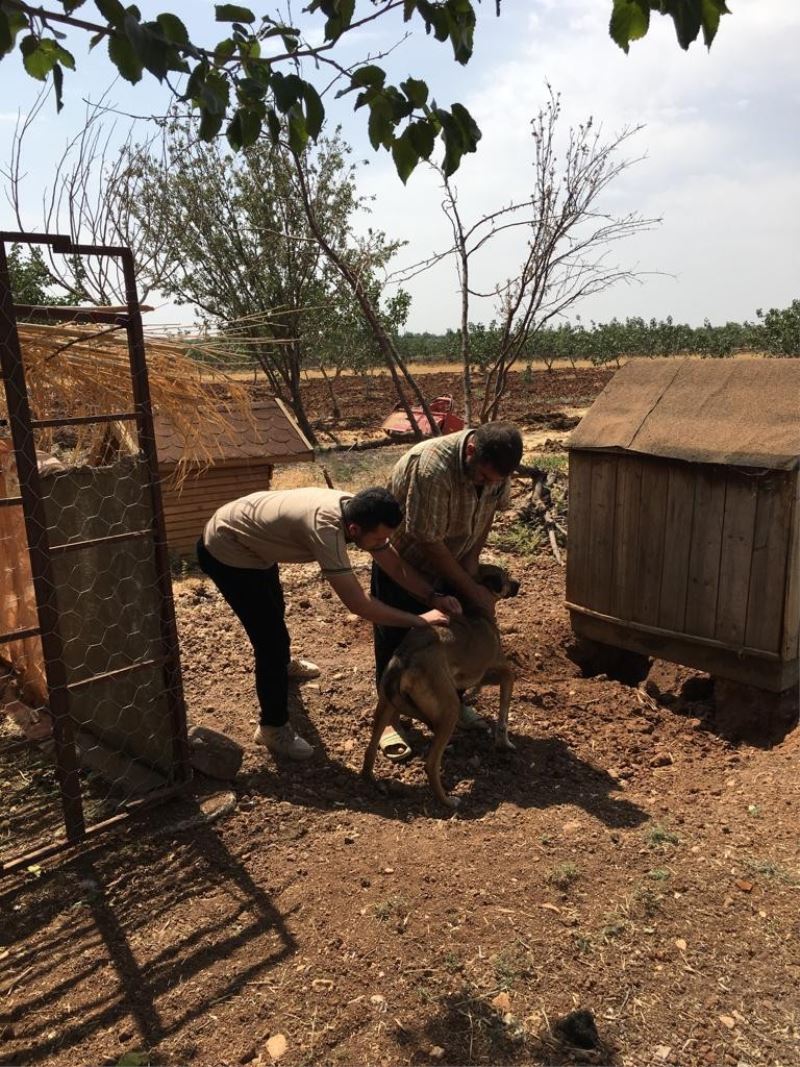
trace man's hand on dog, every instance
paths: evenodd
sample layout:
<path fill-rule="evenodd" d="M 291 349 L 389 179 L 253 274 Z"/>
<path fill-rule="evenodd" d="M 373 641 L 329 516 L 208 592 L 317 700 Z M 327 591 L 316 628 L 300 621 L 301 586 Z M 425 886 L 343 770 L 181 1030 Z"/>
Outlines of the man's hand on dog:
<path fill-rule="evenodd" d="M 450 622 L 450 616 L 439 609 L 434 608 L 418 616 L 419 619 L 423 620 L 425 624 L 436 626 L 447 626 Z"/>
<path fill-rule="evenodd" d="M 460 601 L 455 597 L 447 595 L 435 595 L 431 598 L 430 605 L 434 607 L 450 616 L 463 614 Z"/>

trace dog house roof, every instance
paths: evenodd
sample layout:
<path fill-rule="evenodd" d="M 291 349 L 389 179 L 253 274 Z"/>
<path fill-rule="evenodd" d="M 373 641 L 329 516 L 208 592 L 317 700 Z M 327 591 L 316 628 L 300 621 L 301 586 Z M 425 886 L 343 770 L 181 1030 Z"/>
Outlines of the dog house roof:
<path fill-rule="evenodd" d="M 800 359 L 735 359 L 713 360 L 673 359 L 632 359 L 613 377 L 569 439 L 570 450 L 620 450 L 692 462 L 783 470 L 796 469 L 800 463 Z"/>
<path fill-rule="evenodd" d="M 153 419 L 160 466 L 173 466 L 182 459 L 190 461 L 210 458 L 211 463 L 256 460 L 277 464 L 314 461 L 313 449 L 291 414 L 280 400 L 274 397 L 265 397 L 252 404 L 252 418 L 236 410 L 225 413 L 227 429 L 197 427 L 197 441 L 188 441 L 165 415 L 156 414 Z"/>

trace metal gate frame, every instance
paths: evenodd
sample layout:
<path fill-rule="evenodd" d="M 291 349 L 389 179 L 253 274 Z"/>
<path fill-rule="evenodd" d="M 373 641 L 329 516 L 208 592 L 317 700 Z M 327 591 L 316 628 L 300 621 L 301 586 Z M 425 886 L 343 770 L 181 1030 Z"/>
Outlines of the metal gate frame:
<path fill-rule="evenodd" d="M 141 314 L 131 250 L 125 247 L 80 244 L 63 235 L 0 231 L 0 377 L 3 381 L 20 487 L 20 497 L 0 498 L 0 507 L 22 505 L 39 626 L 0 635 L 0 644 L 38 635 L 41 639 L 55 746 L 57 776 L 67 838 L 0 864 L 1 874 L 56 852 L 125 819 L 145 806 L 183 791 L 191 776 L 188 758 L 187 724 L 147 368 Z M 160 603 L 160 655 L 68 685 L 51 559 L 56 554 L 144 536 L 153 538 L 155 570 Z M 70 690 L 154 666 L 162 666 L 171 727 L 176 783 L 127 804 L 125 811 L 87 827 L 78 777 L 78 762 L 70 705 Z M 139 446 L 145 465 L 152 520 L 150 531 L 137 531 L 61 545 L 50 544 L 37 462 L 34 431 L 43 428 L 117 422 L 135 422 Z M 115 325 L 126 330 L 134 410 L 84 416 L 32 419 L 16 319 L 34 314 L 50 321 Z M 127 302 L 123 308 L 83 307 L 38 307 L 14 303 L 6 252 L 6 244 L 47 244 L 57 254 L 115 257 L 121 262 Z"/>

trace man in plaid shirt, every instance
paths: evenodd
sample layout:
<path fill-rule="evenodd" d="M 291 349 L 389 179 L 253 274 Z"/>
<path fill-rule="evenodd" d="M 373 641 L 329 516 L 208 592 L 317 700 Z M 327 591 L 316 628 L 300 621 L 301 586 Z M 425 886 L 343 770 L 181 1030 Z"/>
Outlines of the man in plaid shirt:
<path fill-rule="evenodd" d="M 522 457 L 522 438 L 516 427 L 507 423 L 489 423 L 478 428 L 420 442 L 408 451 L 393 468 L 388 488 L 403 508 L 404 520 L 392 542 L 400 557 L 434 583 L 438 593 L 449 593 L 494 615 L 495 601 L 489 592 L 475 581 L 480 553 L 485 544 L 496 511 L 507 504 L 510 491 L 510 476 Z M 419 614 L 427 608 L 381 569 L 379 552 L 373 556 L 371 594 L 390 606 Z M 377 682 L 407 630 L 375 625 L 374 640 Z M 387 729 L 380 745 L 389 759 L 400 760 L 411 754 L 408 745 L 394 726 Z M 461 725 L 468 728 L 485 726 L 473 708 L 462 704 Z"/>

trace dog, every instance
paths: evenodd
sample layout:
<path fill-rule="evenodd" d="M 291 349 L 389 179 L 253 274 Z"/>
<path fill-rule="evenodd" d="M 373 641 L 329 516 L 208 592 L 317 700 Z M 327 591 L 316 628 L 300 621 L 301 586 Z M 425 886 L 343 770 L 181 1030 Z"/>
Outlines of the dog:
<path fill-rule="evenodd" d="M 508 715 L 515 675 L 504 653 L 496 621 L 476 607 L 466 604 L 463 615 L 452 617 L 450 626 L 411 630 L 402 641 L 381 677 L 371 738 L 365 755 L 362 776 L 372 781 L 374 764 L 383 731 L 398 713 L 426 723 L 435 734 L 426 761 L 426 771 L 433 793 L 443 805 L 454 809 L 459 802 L 444 791 L 441 781 L 441 759 L 459 718 L 460 706 L 459 691 L 491 684 L 500 685 L 500 707 L 495 732 L 495 743 L 498 748 L 515 748 L 508 736 Z M 479 565 L 477 581 L 500 599 L 517 596 L 520 583 L 510 579 L 504 569 L 493 565 Z"/>

